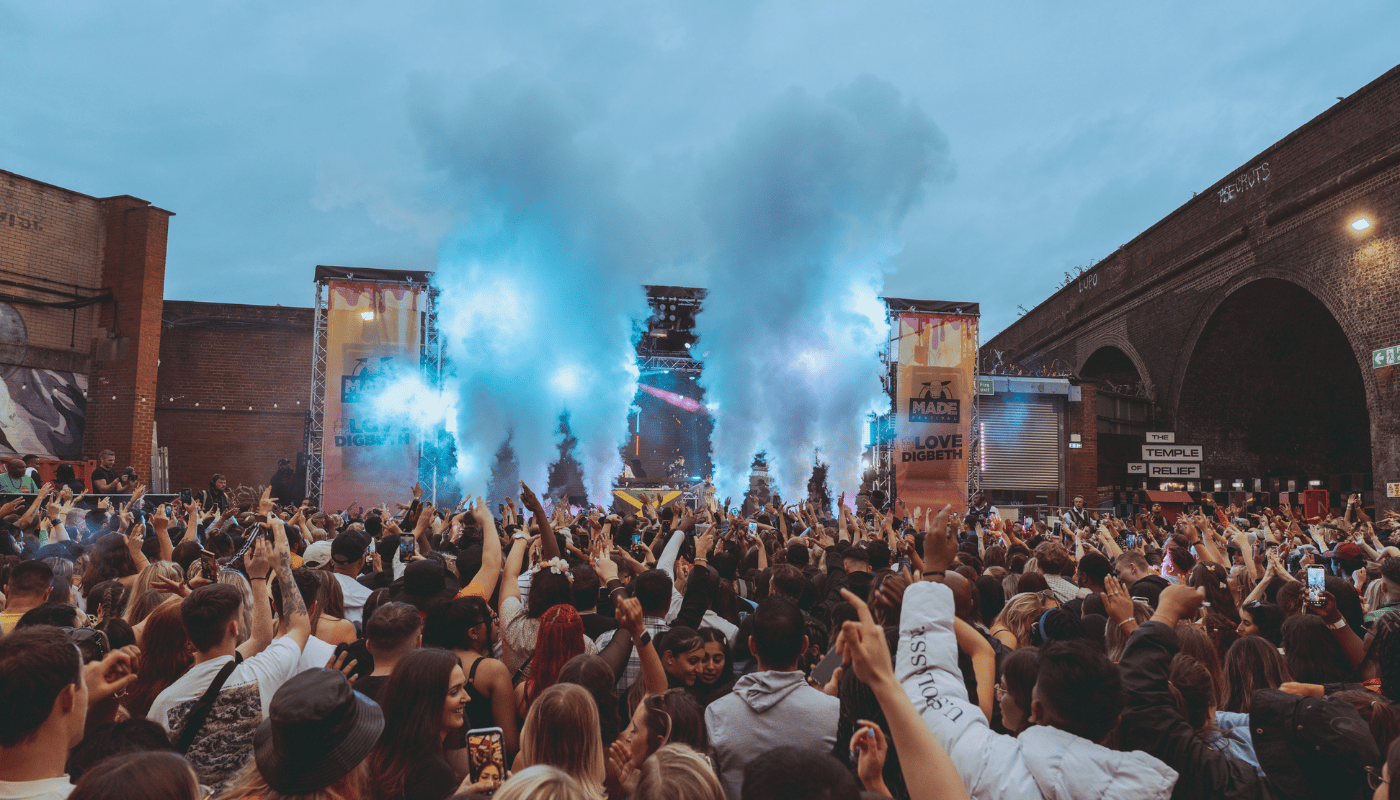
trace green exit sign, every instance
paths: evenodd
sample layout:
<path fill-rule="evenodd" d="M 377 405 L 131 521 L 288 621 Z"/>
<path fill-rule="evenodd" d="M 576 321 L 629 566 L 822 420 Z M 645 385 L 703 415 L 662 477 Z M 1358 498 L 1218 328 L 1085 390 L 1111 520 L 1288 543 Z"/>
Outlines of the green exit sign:
<path fill-rule="evenodd" d="M 983 396 L 989 396 L 995 393 L 993 381 L 989 378 L 977 378 L 977 394 Z"/>
<path fill-rule="evenodd" d="M 1372 358 L 1373 368 L 1380 368 L 1395 365 L 1400 362 L 1400 345 L 1373 351 Z"/>

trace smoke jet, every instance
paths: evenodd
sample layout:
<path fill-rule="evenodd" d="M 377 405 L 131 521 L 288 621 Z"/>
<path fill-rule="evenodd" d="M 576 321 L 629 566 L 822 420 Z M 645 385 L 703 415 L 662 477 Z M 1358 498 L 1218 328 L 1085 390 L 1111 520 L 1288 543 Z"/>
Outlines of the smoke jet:
<path fill-rule="evenodd" d="M 619 189 L 619 165 L 594 133 L 597 112 L 588 103 L 517 70 L 501 70 L 471 85 L 462 103 L 450 109 L 430 85 L 421 82 L 410 95 L 411 118 L 432 166 L 444 170 L 462 193 L 471 218 L 443 243 L 434 280 L 440 289 L 440 328 L 452 369 L 447 381 L 456 395 L 458 482 L 471 495 L 486 490 L 498 452 L 508 437 L 522 479 L 539 491 L 545 487 L 549 464 L 557 458 L 558 420 L 567 410 L 590 502 L 609 504 L 612 478 L 620 471 L 620 452 L 637 383 L 634 319 L 646 319 L 637 224 Z"/>
<path fill-rule="evenodd" d="M 820 99 L 794 88 L 738 126 L 731 139 L 713 154 L 702 180 L 700 208 L 716 239 L 705 306 L 697 318 L 698 351 L 708 351 L 700 383 L 718 409 L 711 446 L 719 495 L 743 496 L 754 454 L 766 450 L 775 485 L 786 500 L 804 499 L 817 450 L 842 490 L 859 485 L 863 430 L 868 412 L 885 408 L 878 354 L 888 333 L 880 293 L 885 263 L 899 250 L 898 227 L 929 183 L 951 177 L 945 136 L 917 105 L 904 101 L 892 85 L 866 75 Z"/>

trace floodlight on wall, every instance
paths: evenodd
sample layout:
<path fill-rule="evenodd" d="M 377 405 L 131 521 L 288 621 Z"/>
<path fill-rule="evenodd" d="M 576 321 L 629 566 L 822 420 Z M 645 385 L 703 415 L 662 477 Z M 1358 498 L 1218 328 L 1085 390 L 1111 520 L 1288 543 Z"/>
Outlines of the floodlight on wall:
<path fill-rule="evenodd" d="M 1350 227 L 1355 231 L 1361 232 L 1369 229 L 1371 226 L 1370 220 L 1364 217 L 1359 217 L 1350 223 Z"/>

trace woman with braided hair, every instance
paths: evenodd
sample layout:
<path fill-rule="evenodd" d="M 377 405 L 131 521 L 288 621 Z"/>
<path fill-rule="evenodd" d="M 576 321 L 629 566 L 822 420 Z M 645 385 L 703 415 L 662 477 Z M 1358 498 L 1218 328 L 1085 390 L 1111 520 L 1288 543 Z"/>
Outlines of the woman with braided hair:
<path fill-rule="evenodd" d="M 1202 613 L 1218 613 L 1228 618 L 1238 626 L 1240 618 L 1234 595 L 1229 588 L 1229 573 L 1222 565 L 1211 562 L 1200 562 L 1192 569 L 1187 580 L 1188 585 L 1194 588 L 1204 588 L 1206 600 Z"/>
<path fill-rule="evenodd" d="M 528 678 L 516 686 L 518 717 L 526 717 L 532 703 L 543 691 L 558 682 L 559 672 L 564 665 L 576 656 L 584 654 L 586 638 L 582 620 L 574 607 L 568 604 L 558 604 L 549 608 L 541 615 Z"/>

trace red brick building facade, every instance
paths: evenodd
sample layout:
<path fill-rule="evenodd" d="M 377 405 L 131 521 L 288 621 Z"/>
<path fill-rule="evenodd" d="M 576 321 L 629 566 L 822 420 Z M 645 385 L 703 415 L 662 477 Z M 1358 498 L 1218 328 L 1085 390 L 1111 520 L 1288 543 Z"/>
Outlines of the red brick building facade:
<path fill-rule="evenodd" d="M 169 212 L 130 196 L 96 198 L 0 170 L 0 387 L 18 412 L 0 425 L 0 456 L 30 454 L 69 460 L 95 460 L 103 449 L 116 451 L 118 467 L 133 466 L 144 481 L 152 480 L 154 443 L 168 455 L 166 491 L 204 488 L 213 472 L 224 472 L 232 485 L 265 486 L 281 457 L 295 462 L 303 447 L 303 431 L 310 390 L 312 309 L 163 301 Z"/>
<path fill-rule="evenodd" d="M 314 309 L 168 301 L 164 303 L 160 344 L 159 395 L 154 409 L 159 441 L 168 454 L 169 490 L 205 488 L 213 472 L 223 473 L 232 486 L 267 486 L 280 458 L 295 462 L 302 451 L 306 416 L 310 395 Z"/>
<path fill-rule="evenodd" d="M 0 425 L 0 454 L 27 453 L 65 459 L 94 458 L 103 448 L 116 451 L 119 465 L 134 465 L 143 477 L 150 469 L 160 321 L 168 224 L 171 213 L 132 196 L 96 198 L 0 170 L 0 369 L 4 390 L 17 412 Z"/>

